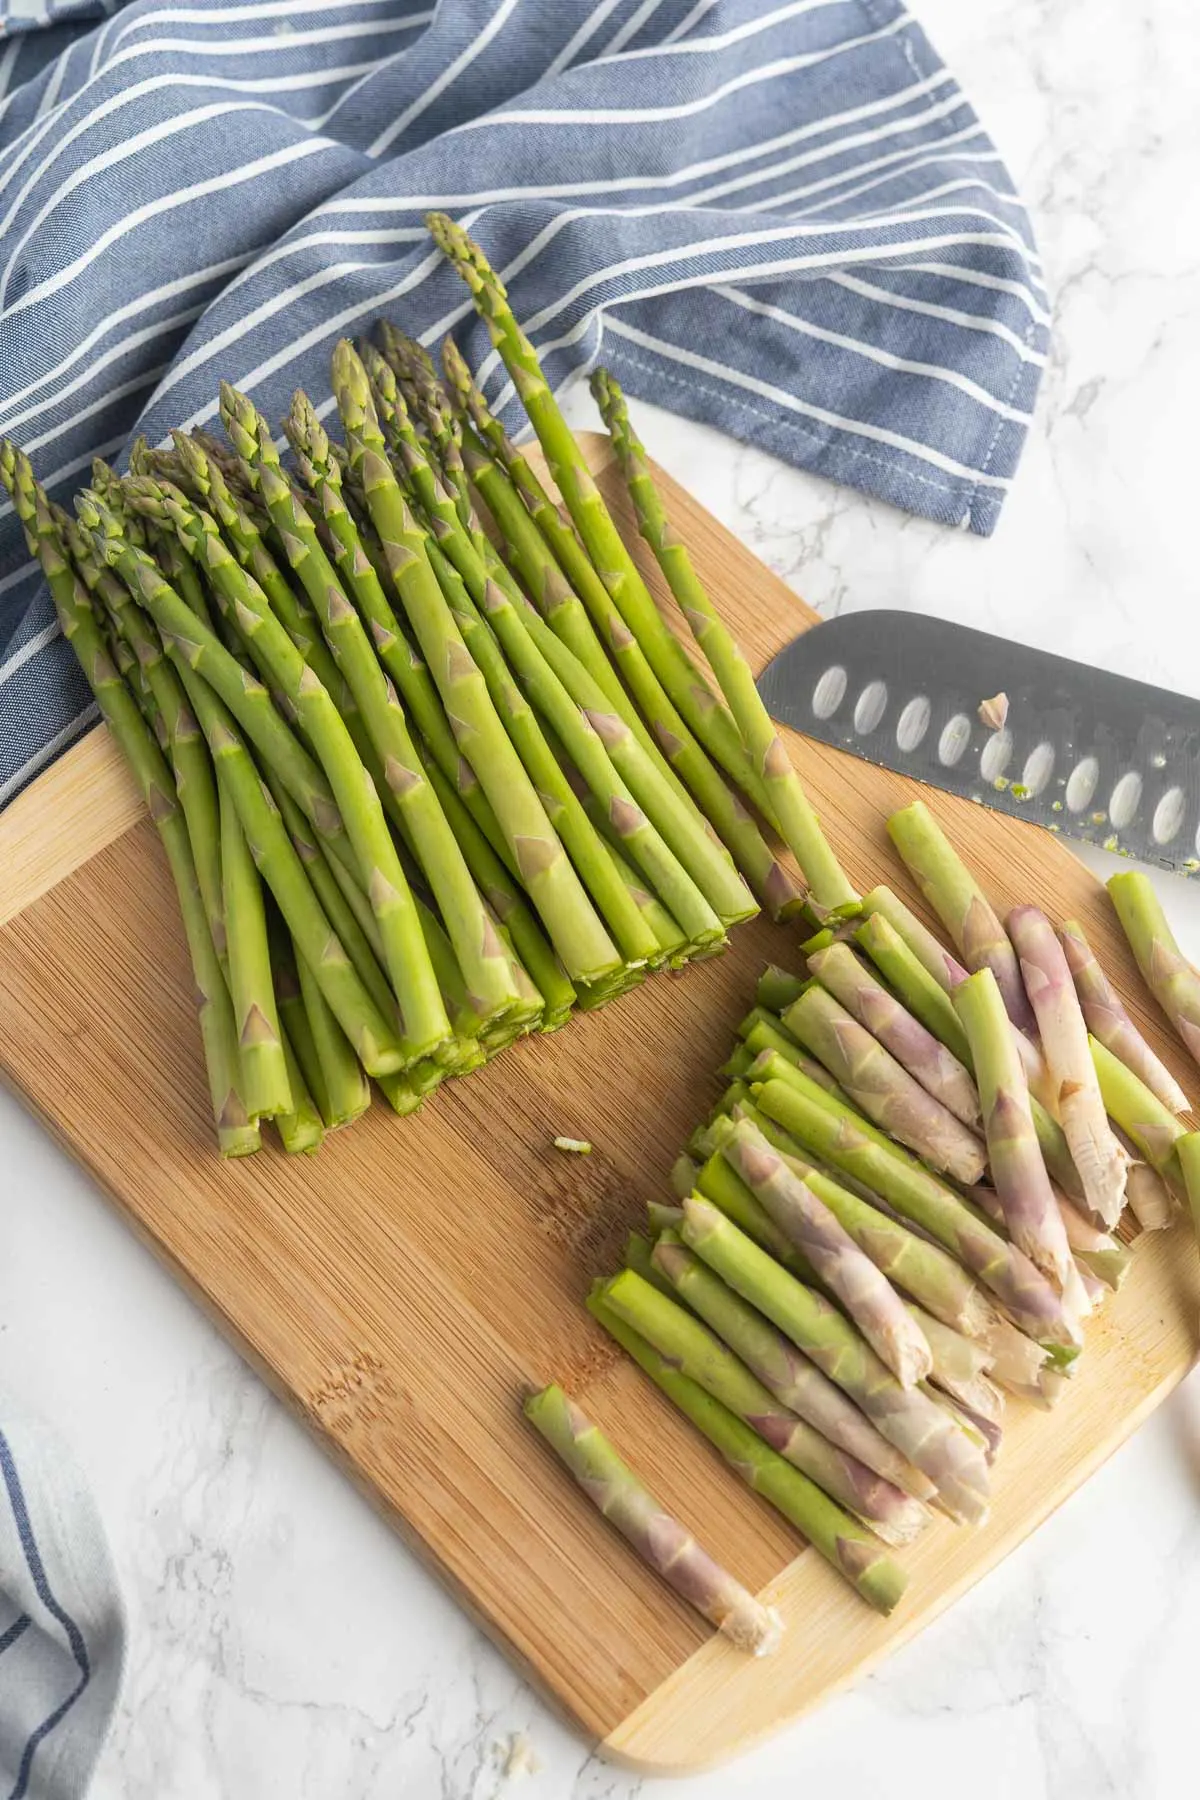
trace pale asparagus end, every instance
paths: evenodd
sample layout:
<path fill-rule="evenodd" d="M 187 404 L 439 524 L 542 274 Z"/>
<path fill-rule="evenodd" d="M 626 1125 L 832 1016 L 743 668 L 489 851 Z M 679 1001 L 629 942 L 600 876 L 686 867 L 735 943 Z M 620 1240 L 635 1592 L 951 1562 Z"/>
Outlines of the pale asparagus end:
<path fill-rule="evenodd" d="M 1114 1055 L 1128 1066 L 1169 1110 L 1177 1114 L 1190 1109 L 1187 1095 L 1135 1025 L 1107 977 L 1078 922 L 1069 920 L 1061 929 L 1060 937 L 1089 1032 Z"/>
<path fill-rule="evenodd" d="M 1089 1048 L 1087 1029 L 1066 958 L 1051 923 L 1038 908 L 1026 905 L 1012 909 L 1007 920 L 1007 929 L 1018 954 L 1023 982 L 1035 1015 L 1060 1122 L 1089 1208 L 1109 1228 L 1118 1222 L 1125 1203 L 1126 1163 L 1109 1124 Z"/>

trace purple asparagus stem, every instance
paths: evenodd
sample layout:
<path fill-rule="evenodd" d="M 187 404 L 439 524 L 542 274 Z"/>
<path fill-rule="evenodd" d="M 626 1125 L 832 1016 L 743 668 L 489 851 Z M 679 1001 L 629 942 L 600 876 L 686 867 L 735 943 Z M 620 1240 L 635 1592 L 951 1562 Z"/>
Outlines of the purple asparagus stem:
<path fill-rule="evenodd" d="M 838 942 L 808 957 L 808 968 L 818 981 L 878 1040 L 932 1097 L 939 1101 L 970 1130 L 982 1129 L 979 1097 L 969 1071 L 857 958 L 848 945 Z"/>
<path fill-rule="evenodd" d="M 1080 924 L 1072 919 L 1061 928 L 1060 939 L 1075 985 L 1085 1022 L 1090 1033 L 1137 1076 L 1169 1110 L 1177 1114 L 1189 1109 L 1188 1097 L 1133 1022 L 1091 948 Z"/>
<path fill-rule="evenodd" d="M 1089 1208 L 1109 1228 L 1117 1223 L 1125 1204 L 1126 1162 L 1109 1124 L 1088 1042 L 1088 1032 L 1065 955 L 1049 919 L 1035 906 L 1025 905 L 1011 910 L 1006 925 L 1018 955 L 1023 981 L 1037 1021 L 1044 1056 L 1053 1087 L 1057 1113 Z"/>

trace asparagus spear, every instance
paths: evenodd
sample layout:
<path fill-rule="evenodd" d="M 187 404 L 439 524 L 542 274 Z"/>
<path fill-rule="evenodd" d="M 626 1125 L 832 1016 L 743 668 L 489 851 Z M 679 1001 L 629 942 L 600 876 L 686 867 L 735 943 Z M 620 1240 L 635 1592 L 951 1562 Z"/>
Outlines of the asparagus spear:
<path fill-rule="evenodd" d="M 777 1264 L 714 1207 L 695 1196 L 684 1202 L 683 1239 L 719 1276 L 770 1319 L 860 1406 L 883 1435 L 936 1484 L 942 1505 L 955 1519 L 977 1522 L 986 1515 L 988 1490 L 987 1466 L 980 1451 L 920 1389 L 905 1389 L 836 1309 Z"/>
<path fill-rule="evenodd" d="M 797 858 L 817 904 L 830 909 L 859 900 L 822 831 L 784 743 L 758 693 L 752 670 L 698 577 L 685 546 L 670 525 L 642 446 L 631 424 L 624 396 L 614 376 L 599 367 L 591 376 L 591 389 L 603 416 L 635 508 L 640 532 L 649 544 L 701 650 L 715 674 L 748 757 L 753 779 L 740 778 L 752 798 L 765 794 L 785 842 Z"/>
<path fill-rule="evenodd" d="M 807 977 L 787 971 L 774 964 L 767 964 L 759 978 L 756 987 L 756 1004 L 767 1012 L 779 1015 L 802 993 L 807 985 Z"/>
<path fill-rule="evenodd" d="M 152 711 L 159 719 L 187 829 L 208 924 L 218 958 L 225 954 L 226 935 L 221 877 L 217 786 L 208 750 L 179 683 L 165 659 L 160 637 L 134 603 L 125 585 L 98 559 L 76 520 L 61 512 L 53 514 L 70 556 L 88 588 L 111 617 L 122 641 L 132 649 L 152 699 Z"/>
<path fill-rule="evenodd" d="M 1094 1066 L 1107 1112 L 1116 1125 L 1131 1139 L 1139 1155 L 1178 1192 L 1182 1186 L 1174 1147 L 1187 1130 L 1131 1070 L 1093 1037 L 1089 1042 Z"/>
<path fill-rule="evenodd" d="M 801 905 L 804 889 L 777 856 L 676 711 L 571 528 L 563 520 L 525 458 L 509 442 L 500 424 L 491 417 L 451 339 L 442 348 L 448 376 L 479 432 L 465 431 L 463 449 L 470 476 L 496 521 L 506 542 L 506 555 L 549 626 L 598 684 L 610 707 L 630 729 L 642 751 L 697 822 L 707 818 L 733 854 L 755 894 L 778 920 L 790 917 Z"/>
<path fill-rule="evenodd" d="M 879 1545 L 876 1538 L 763 1441 L 751 1428 L 679 1371 L 618 1317 L 595 1288 L 587 1303 L 592 1314 L 682 1412 L 699 1428 L 743 1481 L 787 1518 L 834 1568 L 856 1587 L 861 1596 L 881 1613 L 892 1612 L 907 1584 L 904 1572 Z"/>
<path fill-rule="evenodd" d="M 250 1121 L 238 1091 L 239 1065 L 235 1022 L 227 988 L 205 914 L 187 830 L 173 780 L 159 746 L 109 656 L 84 585 L 71 571 L 44 492 L 36 481 L 28 458 L 7 440 L 0 440 L 0 479 L 11 495 L 31 552 L 42 564 L 64 637 L 72 647 L 106 724 L 124 753 L 163 845 L 177 892 L 191 964 L 212 1109 L 222 1155 L 249 1155 L 259 1148 L 259 1129 Z"/>
<path fill-rule="evenodd" d="M 702 673 L 666 627 L 630 553 L 625 546 L 541 370 L 534 348 L 522 331 L 509 306 L 506 291 L 479 248 L 446 214 L 432 213 L 426 221 L 438 245 L 464 279 L 502 357 L 542 445 L 556 483 L 582 541 L 629 630 L 638 638 L 653 669 L 691 730 L 770 816 L 771 809 L 751 768 L 732 716 L 714 695 Z"/>
<path fill-rule="evenodd" d="M 955 990 L 955 1004 L 969 1040 L 982 1101 L 992 1176 L 1013 1241 L 1068 1299 L 1073 1289 L 1074 1266 L 1061 1217 L 1043 1163 L 1029 1107 L 1026 1080 L 1009 1031 L 1000 989 L 990 968 L 983 968 Z"/>
<path fill-rule="evenodd" d="M 1134 1024 L 1090 947 L 1080 924 L 1072 919 L 1061 928 L 1060 938 L 1089 1033 L 1125 1063 L 1171 1112 L 1178 1113 L 1188 1110 L 1189 1102 L 1185 1093 Z"/>
<path fill-rule="evenodd" d="M 1078 1171 L 1087 1205 L 1106 1226 L 1115 1226 L 1123 1210 L 1126 1184 L 1126 1162 L 1109 1126 L 1088 1043 L 1088 1034 L 1066 959 L 1050 921 L 1035 907 L 1022 905 L 1009 913 L 1006 926 L 1018 954 L 1024 986 L 1034 1012 L 1049 1074 L 1057 1093 L 1059 1118 L 1074 1167 Z"/>
<path fill-rule="evenodd" d="M 260 592 L 214 533 L 205 533 L 206 565 L 214 580 L 229 580 L 231 596 L 240 597 L 243 630 L 260 632 L 274 655 L 279 686 L 309 730 L 323 734 L 324 768 L 318 766 L 280 717 L 265 686 L 255 681 L 164 581 L 153 563 L 120 536 L 118 523 L 85 495 L 77 503 L 82 525 L 92 533 L 97 549 L 156 620 L 172 658 L 194 672 L 218 695 L 316 827 L 324 843 L 363 880 L 385 944 L 389 975 L 403 1006 L 406 1036 L 416 1057 L 449 1040 L 449 1025 L 421 942 L 415 909 L 377 796 L 331 699 L 272 615 Z"/>
<path fill-rule="evenodd" d="M 360 980 L 320 906 L 268 790 L 261 779 L 229 710 L 190 666 L 182 649 L 169 648 L 206 738 L 218 771 L 218 782 L 226 782 L 260 874 L 271 890 L 300 953 L 306 959 L 365 1070 L 378 1077 L 401 1071 L 407 1054 Z"/>
<path fill-rule="evenodd" d="M 767 1059 L 762 1074 L 768 1079 L 753 1084 L 752 1091 L 758 1109 L 784 1127 L 815 1158 L 865 1182 L 916 1227 L 928 1233 L 984 1284 L 1021 1330 L 1069 1363 L 1079 1344 L 1078 1322 L 1069 1317 L 1057 1292 L 1024 1253 L 976 1217 L 958 1195 L 899 1147 L 870 1134 L 863 1121 L 792 1071 L 791 1078 L 778 1078 L 788 1065 Z"/>
<path fill-rule="evenodd" d="M 1128 870 L 1111 877 L 1106 885 L 1124 932 L 1144 979 L 1194 1060 L 1200 1063 L 1200 975 L 1180 950 L 1150 880 L 1142 871 Z"/>
<path fill-rule="evenodd" d="M 609 711 L 606 693 L 548 629 L 499 561 L 481 558 L 427 464 L 410 445 L 406 464 L 441 546 L 463 580 L 471 598 L 499 638 L 509 662 L 592 791 L 603 804 L 607 818 L 666 905 L 695 942 L 711 941 L 713 910 L 728 924 L 752 912 L 749 894 L 704 825 L 681 803 L 618 715 Z"/>
<path fill-rule="evenodd" d="M 243 1096 L 251 1120 L 295 1112 L 287 1069 L 273 981 L 261 882 L 230 791 L 219 786 L 220 826 L 220 854 L 225 916 L 227 922 L 229 983 L 237 1028 Z"/>
<path fill-rule="evenodd" d="M 887 1278 L 862 1250 L 812 1188 L 790 1168 L 749 1120 L 734 1122 L 721 1151 L 789 1241 L 805 1255 L 824 1287 L 840 1302 L 869 1345 L 905 1388 L 914 1386 L 930 1373 L 930 1348 Z"/>
<path fill-rule="evenodd" d="M 547 1442 L 594 1505 L 619 1530 L 640 1557 L 684 1599 L 727 1636 L 736 1647 L 755 1655 L 765 1655 L 777 1648 L 783 1629 L 778 1614 L 764 1606 L 708 1555 L 682 1524 L 662 1509 L 609 1442 L 557 1385 L 553 1384 L 525 1399 L 524 1415 Z"/>
<path fill-rule="evenodd" d="M 1175 1210 L 1172 1194 L 1161 1174 L 1143 1160 L 1131 1160 L 1128 1168 L 1126 1195 L 1131 1212 L 1142 1230 L 1166 1229 L 1174 1222 Z"/>
<path fill-rule="evenodd" d="M 850 1100 L 894 1138 L 909 1147 L 930 1164 L 965 1182 L 978 1181 L 986 1163 L 981 1145 L 959 1120 L 914 1080 L 904 1067 L 822 987 L 813 987 L 792 1004 L 784 1018 L 787 1029 L 824 1065 Z"/>
<path fill-rule="evenodd" d="M 1017 957 L 996 914 L 923 801 L 918 801 L 890 816 L 887 827 L 890 837 L 929 905 L 939 915 L 970 972 L 989 967 L 995 975 L 1008 1016 L 1018 1028 L 1032 1035 L 1036 1024 L 1022 985 Z"/>
<path fill-rule="evenodd" d="M 980 1127 L 979 1096 L 968 1069 L 863 966 L 846 943 L 835 943 L 808 958 L 808 967 L 823 986 L 898 1061 L 926 1092 L 971 1130 Z"/>
<path fill-rule="evenodd" d="M 1111 1290 L 1116 1291 L 1123 1282 L 1130 1266 L 1130 1253 L 1121 1242 L 1092 1223 L 1067 1196 L 1056 1190 L 1055 1197 L 1069 1245 L 1078 1265 L 1085 1268 Z M 999 1197 L 993 1188 L 977 1186 L 970 1190 L 970 1198 L 987 1215 L 1002 1226 L 1006 1223 Z"/>
<path fill-rule="evenodd" d="M 594 981 L 620 968 L 620 955 L 593 908 L 492 705 L 483 676 L 468 653 L 425 553 L 425 540 L 392 473 L 374 411 L 366 375 L 351 346 L 343 340 L 334 353 L 334 384 L 354 467 L 361 476 L 372 518 L 384 547 L 393 580 L 440 693 L 461 750 L 471 764 L 502 827 L 526 887 L 572 980 Z"/>
<path fill-rule="evenodd" d="M 736 1105 L 733 1118 L 745 1118 L 756 1127 L 836 1218 L 858 1246 L 894 1285 L 900 1288 L 957 1334 L 980 1340 L 988 1334 L 992 1313 L 973 1279 L 952 1256 L 835 1179 L 810 1159 L 787 1133 L 749 1101 Z"/>
<path fill-rule="evenodd" d="M 314 526 L 282 473 L 269 426 L 248 400 L 225 384 L 222 389 L 222 417 L 233 442 L 249 464 L 290 561 L 321 621 L 323 631 L 349 687 L 383 771 L 386 789 L 409 833 L 471 992 L 489 1016 L 500 1016 L 517 1001 L 508 958 L 488 920 L 480 896 L 419 759 L 397 693 L 383 671 L 362 622 L 341 585 Z"/>
<path fill-rule="evenodd" d="M 936 1493 L 933 1483 L 891 1445 L 844 1394 L 780 1332 L 724 1282 L 683 1243 L 676 1230 L 668 1229 L 661 1234 L 649 1253 L 649 1277 L 685 1303 L 710 1328 L 780 1404 L 803 1419 L 832 1444 L 905 1495 L 917 1500 L 930 1500 Z M 904 1515 L 916 1524 L 920 1515 L 908 1511 Z M 852 1510 L 861 1511 L 854 1499 L 847 1500 Z M 901 1514 L 892 1521 L 899 1526 Z"/>
<path fill-rule="evenodd" d="M 929 1518 L 922 1504 L 838 1447 L 777 1399 L 709 1327 L 673 1297 L 668 1297 L 628 1268 L 596 1289 L 603 1303 L 684 1374 L 752 1428 L 769 1445 L 831 1497 L 868 1523 L 887 1543 L 911 1542 Z"/>
<path fill-rule="evenodd" d="M 300 1074 L 325 1126 L 332 1129 L 350 1123 L 370 1105 L 370 1089 L 366 1078 L 312 976 L 304 989 L 292 942 L 278 922 L 270 944 L 281 1022 Z"/>

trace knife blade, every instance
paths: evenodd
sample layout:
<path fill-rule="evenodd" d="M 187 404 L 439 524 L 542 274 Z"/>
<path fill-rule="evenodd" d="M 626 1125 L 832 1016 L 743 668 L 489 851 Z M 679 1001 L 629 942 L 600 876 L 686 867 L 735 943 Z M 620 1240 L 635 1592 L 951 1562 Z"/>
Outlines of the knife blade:
<path fill-rule="evenodd" d="M 846 614 L 810 628 L 776 655 L 759 677 L 759 689 L 773 717 L 810 737 L 1006 814 L 1031 820 L 1051 830 L 1190 876 L 1200 871 L 1200 701 L 954 623 L 881 608 Z M 980 702 L 1001 693 L 1008 697 L 1007 719 L 999 730 L 979 718 Z"/>

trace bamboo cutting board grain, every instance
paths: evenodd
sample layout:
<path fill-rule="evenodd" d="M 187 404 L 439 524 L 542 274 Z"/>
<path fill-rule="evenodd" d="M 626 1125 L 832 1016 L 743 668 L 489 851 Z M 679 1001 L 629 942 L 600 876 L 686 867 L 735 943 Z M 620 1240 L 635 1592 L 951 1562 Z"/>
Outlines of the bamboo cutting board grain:
<path fill-rule="evenodd" d="M 268 1150 L 253 1160 L 222 1164 L 213 1148 L 184 948 L 166 866 L 120 762 L 100 730 L 77 746 L 0 817 L 0 1071 L 94 1175 L 134 1225 L 492 1635 L 581 1728 L 613 1754 L 659 1771 L 693 1769 L 732 1753 L 809 1706 L 917 1630 L 1025 1536 L 1119 1444 L 1187 1371 L 1195 1350 L 1197 1259 L 1182 1227 L 1140 1241 L 1131 1278 L 1091 1330 L 1080 1373 L 1052 1419 L 1012 1402 L 990 1523 L 974 1533 L 937 1522 L 905 1556 L 911 1590 L 891 1621 L 878 1620 L 764 1505 L 746 1491 L 590 1321 L 581 1304 L 592 1275 L 612 1267 L 647 1198 L 664 1193 L 674 1153 L 719 1091 L 715 1075 L 764 959 L 796 963 L 796 932 L 758 921 L 737 931 L 731 951 L 511 1051 L 483 1071 L 443 1089 L 416 1119 L 398 1122 L 381 1105 L 310 1160 Z M 706 1632 L 591 1510 L 517 1416 L 524 1387 L 560 1378 L 669 1504 L 752 1589 L 768 1589 L 789 1623 L 782 1652 L 754 1663 Z M 1051 836 L 953 799 L 925 793 L 1001 907 L 1025 899 L 1080 918 L 1138 1020 L 1185 1083 L 1189 1072 L 1144 998 L 1096 882 Z M 703 574 L 754 659 L 760 663 L 813 618 L 788 589 L 669 481 L 667 499 Z M 908 893 L 882 830 L 885 813 L 913 796 L 913 783 L 797 738 L 802 774 L 852 878 L 863 887 L 884 877 Z M 630 522 L 600 438 L 587 449 L 624 527 Z M 548 1146 L 557 1133 L 592 1140 L 591 1158 L 563 1157 Z"/>

